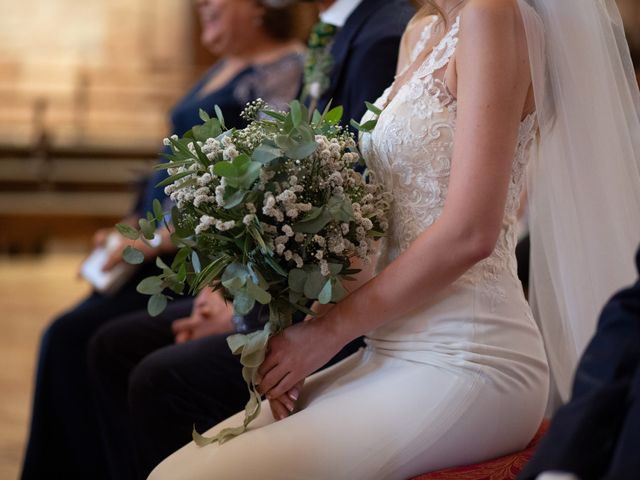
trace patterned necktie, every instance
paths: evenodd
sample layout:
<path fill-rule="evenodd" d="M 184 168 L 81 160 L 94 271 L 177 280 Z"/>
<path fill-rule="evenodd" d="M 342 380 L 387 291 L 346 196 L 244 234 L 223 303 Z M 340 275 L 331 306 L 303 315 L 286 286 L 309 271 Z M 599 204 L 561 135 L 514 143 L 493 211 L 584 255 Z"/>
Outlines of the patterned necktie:
<path fill-rule="evenodd" d="M 304 85 L 302 97 L 304 101 L 308 101 L 312 111 L 316 106 L 318 101 L 330 86 L 330 76 L 333 65 L 333 58 L 331 54 L 331 47 L 338 30 L 336 26 L 322 22 L 318 22 L 313 28 L 309 38 L 304 75 Z"/>

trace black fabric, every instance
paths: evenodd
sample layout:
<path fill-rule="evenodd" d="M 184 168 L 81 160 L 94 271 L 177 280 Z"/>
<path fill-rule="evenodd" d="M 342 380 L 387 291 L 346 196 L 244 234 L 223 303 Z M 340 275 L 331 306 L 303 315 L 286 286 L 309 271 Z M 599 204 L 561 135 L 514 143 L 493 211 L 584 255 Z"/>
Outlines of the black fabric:
<path fill-rule="evenodd" d="M 31 426 L 21 478 L 25 480 L 58 479 L 100 479 L 107 478 L 105 459 L 99 446 L 98 428 L 89 386 L 86 361 L 88 340 L 102 324 L 128 311 L 145 308 L 147 299 L 136 292 L 135 287 L 140 280 L 151 274 L 151 266 L 145 266 L 115 296 L 109 297 L 94 293 L 74 308 L 59 317 L 47 328 L 42 337 L 37 367 Z"/>
<path fill-rule="evenodd" d="M 601 479 L 614 480 L 636 480 L 640 471 L 640 281 L 633 286 L 615 295 L 605 307 L 600 318 L 597 331 L 581 359 L 575 378 L 571 400 L 555 414 L 548 433 L 543 440 L 533 458 L 520 475 L 519 480 L 535 479 L 543 471 L 563 471 L 576 474 L 581 480 Z M 636 262 L 640 272 L 640 251 Z"/>
<path fill-rule="evenodd" d="M 237 357 L 232 354 L 226 342 L 227 335 L 213 335 L 176 346 L 171 329 L 172 321 L 189 313 L 192 301 L 183 301 L 173 305 L 159 318 L 151 318 L 143 311 L 125 316 L 107 324 L 98 331 L 90 343 L 88 363 L 100 413 L 104 449 L 107 453 L 111 478 L 121 480 L 146 477 L 161 460 L 191 440 L 192 428 L 194 424 L 199 431 L 204 431 L 243 409 L 248 399 L 248 392 L 241 373 L 241 366 Z M 352 353 L 361 345 L 355 342 L 332 360 L 331 365 Z"/>
<path fill-rule="evenodd" d="M 319 101 L 318 108 L 322 111 L 330 100 L 334 106 L 342 105 L 344 109 L 343 124 L 349 127 L 350 119 L 360 120 L 366 111 L 365 101 L 374 102 L 394 80 L 398 58 L 400 40 L 408 22 L 415 13 L 415 9 L 408 0 L 363 0 L 336 35 L 332 49 L 334 65 L 331 77 L 331 85 Z"/>

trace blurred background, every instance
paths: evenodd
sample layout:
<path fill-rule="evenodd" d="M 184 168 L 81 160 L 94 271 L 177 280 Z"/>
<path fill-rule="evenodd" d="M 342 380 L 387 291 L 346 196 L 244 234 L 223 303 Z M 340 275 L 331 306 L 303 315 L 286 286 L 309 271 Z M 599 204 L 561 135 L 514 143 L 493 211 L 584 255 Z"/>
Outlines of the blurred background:
<path fill-rule="evenodd" d="M 111 226 L 127 212 L 134 198 L 134 182 L 156 162 L 161 139 L 167 132 L 167 111 L 197 77 L 215 61 L 199 42 L 200 34 L 194 2 L 183 0 L 0 0 L 0 219 L 0 479 L 17 478 L 27 430 L 36 350 L 40 333 L 52 317 L 87 293 L 90 287 L 77 277 L 78 267 L 90 248 L 92 234 L 99 228 Z M 633 50 L 640 51 L 640 0 L 619 0 Z M 311 10 L 301 13 L 301 29 L 313 21 Z"/>

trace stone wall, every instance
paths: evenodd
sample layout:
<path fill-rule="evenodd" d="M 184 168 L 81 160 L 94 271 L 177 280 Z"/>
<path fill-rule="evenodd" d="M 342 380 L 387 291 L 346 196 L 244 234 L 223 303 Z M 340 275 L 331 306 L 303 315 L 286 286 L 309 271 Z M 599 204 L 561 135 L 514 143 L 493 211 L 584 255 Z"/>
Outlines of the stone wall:
<path fill-rule="evenodd" d="M 197 67 L 194 63 L 195 52 L 193 7 L 191 2 L 184 0 L 23 0 L 6 3 L 0 16 L 0 144 L 28 144 L 32 142 L 42 122 L 46 125 L 54 143 L 65 145 L 108 145 L 118 142 L 124 146 L 153 146 L 165 131 L 165 112 L 193 78 Z"/>

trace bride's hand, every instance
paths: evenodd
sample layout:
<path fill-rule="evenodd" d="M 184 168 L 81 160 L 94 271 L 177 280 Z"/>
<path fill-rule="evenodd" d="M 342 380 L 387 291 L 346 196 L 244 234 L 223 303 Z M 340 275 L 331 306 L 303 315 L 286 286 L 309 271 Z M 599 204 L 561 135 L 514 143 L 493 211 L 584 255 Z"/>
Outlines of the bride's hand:
<path fill-rule="evenodd" d="M 270 409 L 275 420 L 278 421 L 288 417 L 296 409 L 298 400 L 304 384 L 304 380 L 297 384 L 285 394 L 275 399 L 269 400 Z"/>
<path fill-rule="evenodd" d="M 327 328 L 324 319 L 314 319 L 291 326 L 278 335 L 270 339 L 268 346 L 268 352 L 258 372 L 262 380 L 259 386 L 259 391 L 267 396 L 269 400 L 278 398 L 290 391 L 296 384 L 326 364 L 345 344 L 338 339 L 336 335 Z"/>

